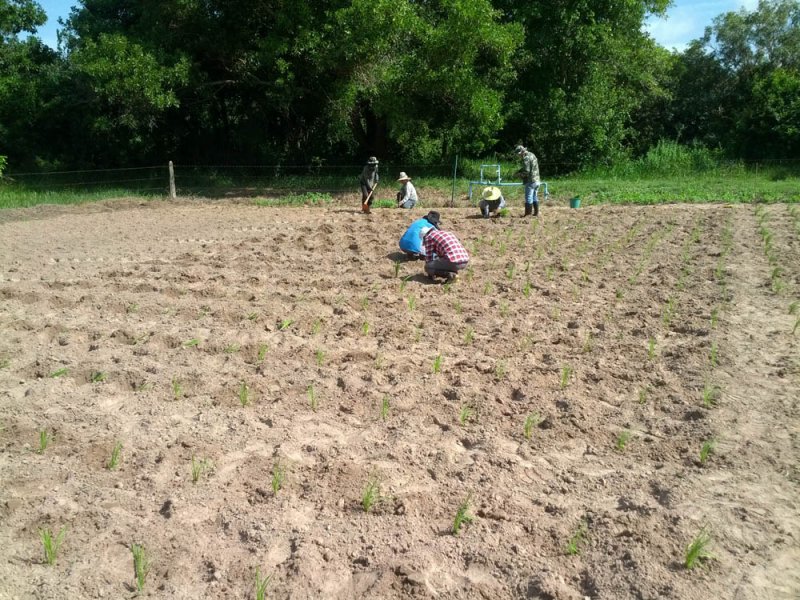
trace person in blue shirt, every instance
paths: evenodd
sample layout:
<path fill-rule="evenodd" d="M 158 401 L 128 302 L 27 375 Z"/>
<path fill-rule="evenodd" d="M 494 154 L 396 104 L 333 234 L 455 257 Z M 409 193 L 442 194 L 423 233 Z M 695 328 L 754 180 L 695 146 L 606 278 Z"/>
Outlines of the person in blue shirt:
<path fill-rule="evenodd" d="M 400 248 L 410 259 L 424 259 L 425 257 L 419 232 L 423 228 L 439 228 L 440 220 L 440 216 L 438 212 L 434 211 L 430 211 L 426 216 L 417 220 L 412 223 L 400 239 L 399 244 Z"/>

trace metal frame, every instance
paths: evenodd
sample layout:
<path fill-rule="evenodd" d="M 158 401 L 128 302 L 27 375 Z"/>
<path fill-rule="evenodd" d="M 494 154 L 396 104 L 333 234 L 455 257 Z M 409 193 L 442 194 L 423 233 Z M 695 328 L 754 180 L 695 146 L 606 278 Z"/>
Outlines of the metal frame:
<path fill-rule="evenodd" d="M 468 196 L 471 201 L 473 190 L 473 185 L 487 186 L 506 187 L 524 186 L 524 183 L 518 182 L 513 182 L 507 183 L 502 181 L 499 164 L 482 164 L 480 167 L 480 179 L 476 181 L 469 181 L 469 189 Z M 540 188 L 543 188 L 543 200 L 547 200 L 549 196 L 548 182 L 540 182 Z M 494 171 L 495 176 L 495 180 L 487 180 L 484 172 L 490 169 Z"/>

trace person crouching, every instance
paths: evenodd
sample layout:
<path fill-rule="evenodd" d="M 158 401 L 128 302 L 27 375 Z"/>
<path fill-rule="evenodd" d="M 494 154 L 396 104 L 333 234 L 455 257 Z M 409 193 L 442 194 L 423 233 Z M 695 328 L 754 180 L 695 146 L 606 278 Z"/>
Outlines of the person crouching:
<path fill-rule="evenodd" d="M 492 186 L 484 189 L 482 193 L 482 199 L 479 204 L 479 205 L 483 218 L 490 218 L 490 213 L 494 213 L 494 216 L 498 216 L 500 212 L 506 205 L 505 199 L 502 195 L 501 191 L 498 187 Z"/>
<path fill-rule="evenodd" d="M 468 252 L 453 233 L 429 227 L 422 227 L 419 234 L 421 239 L 426 262 L 424 268 L 425 273 L 432 279 L 440 276 L 448 281 L 452 281 L 457 277 L 457 273 L 467 267 L 470 259 Z"/>
<path fill-rule="evenodd" d="M 411 178 L 404 172 L 401 172 L 397 181 L 401 183 L 401 187 L 396 196 L 398 207 L 409 209 L 414 207 L 418 201 L 418 196 L 415 187 L 411 182 Z"/>

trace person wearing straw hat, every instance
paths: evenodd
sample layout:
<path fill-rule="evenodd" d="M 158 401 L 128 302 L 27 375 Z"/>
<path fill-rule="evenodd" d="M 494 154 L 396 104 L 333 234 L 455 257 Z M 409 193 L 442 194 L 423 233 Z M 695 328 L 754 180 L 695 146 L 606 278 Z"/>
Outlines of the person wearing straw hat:
<path fill-rule="evenodd" d="M 422 241 L 422 246 L 426 261 L 424 269 L 429 278 L 442 277 L 448 282 L 455 280 L 458 272 L 467 267 L 470 259 L 469 255 L 466 249 L 453 233 L 430 227 L 422 227 L 419 232 L 419 236 Z"/>
<path fill-rule="evenodd" d="M 522 161 L 522 166 L 516 173 L 522 180 L 524 184 L 525 208 L 524 216 L 538 216 L 539 205 L 538 198 L 538 189 L 540 186 L 540 178 L 538 162 L 536 156 L 522 145 L 517 145 L 514 152 L 519 156 Z"/>
<path fill-rule="evenodd" d="M 414 221 L 408 228 L 399 241 L 399 246 L 409 259 L 425 259 L 423 252 L 422 241 L 419 235 L 419 231 L 424 227 L 430 228 L 431 227 L 438 229 L 440 222 L 440 214 L 435 211 L 429 211 L 427 215 Z"/>
<path fill-rule="evenodd" d="M 498 216 L 499 212 L 506 206 L 506 202 L 499 188 L 495 186 L 485 187 L 482 193 L 482 198 L 479 205 L 483 218 L 490 218 L 490 213 L 494 213 L 494 216 Z"/>
<path fill-rule="evenodd" d="M 378 158 L 371 156 L 362 170 L 359 180 L 362 197 L 361 201 L 362 205 L 362 212 L 369 214 L 372 203 L 374 199 L 374 191 L 377 186 L 379 181 L 378 166 Z"/>
<path fill-rule="evenodd" d="M 397 194 L 397 199 L 398 207 L 410 209 L 414 207 L 418 202 L 418 198 L 416 190 L 414 186 L 411 182 L 411 178 L 404 172 L 401 172 L 397 181 L 401 183 L 400 191 Z"/>

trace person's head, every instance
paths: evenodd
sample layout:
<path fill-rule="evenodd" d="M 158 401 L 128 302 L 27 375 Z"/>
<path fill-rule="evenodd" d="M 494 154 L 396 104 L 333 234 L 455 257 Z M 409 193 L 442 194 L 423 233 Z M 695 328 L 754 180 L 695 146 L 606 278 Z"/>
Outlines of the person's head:
<path fill-rule="evenodd" d="M 405 183 L 411 180 L 411 178 L 404 172 L 400 172 L 400 174 L 397 180 L 398 182 Z"/>
<path fill-rule="evenodd" d="M 482 193 L 482 197 L 484 200 L 491 201 L 498 200 L 501 196 L 501 192 L 499 188 L 495 186 L 485 187 Z"/>
<path fill-rule="evenodd" d="M 440 224 L 440 214 L 436 211 L 430 211 L 424 218 L 434 227 L 438 229 Z"/>
<path fill-rule="evenodd" d="M 522 145 L 517 145 L 515 149 L 515 154 L 520 155 L 526 152 L 526 148 Z"/>
<path fill-rule="evenodd" d="M 367 163 L 366 163 L 369 168 L 373 170 L 377 169 L 378 167 L 379 162 L 377 158 L 373 156 L 372 156 L 368 158 Z"/>
<path fill-rule="evenodd" d="M 433 227 L 422 227 L 419 231 L 419 236 L 421 240 L 424 240 L 428 233 L 434 229 Z"/>

